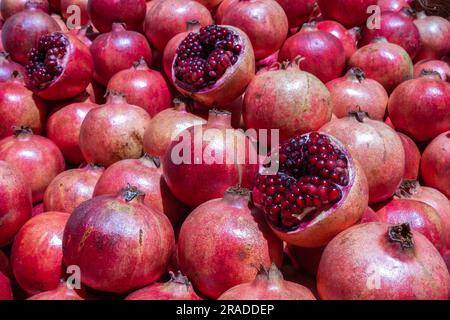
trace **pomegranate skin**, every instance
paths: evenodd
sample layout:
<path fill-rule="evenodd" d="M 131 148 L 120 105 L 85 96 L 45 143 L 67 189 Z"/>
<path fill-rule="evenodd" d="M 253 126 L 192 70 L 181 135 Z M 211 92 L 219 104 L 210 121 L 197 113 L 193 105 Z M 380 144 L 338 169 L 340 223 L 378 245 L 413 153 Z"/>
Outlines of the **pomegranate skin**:
<path fill-rule="evenodd" d="M 37 215 L 44 213 L 44 206 L 43 202 L 39 202 L 41 203 L 36 204 L 33 206 L 31 215 L 33 218 L 36 214 Z"/>
<path fill-rule="evenodd" d="M 106 86 L 111 77 L 120 71 L 130 68 L 134 62 L 143 57 L 148 65 L 152 65 L 152 52 L 149 44 L 143 35 L 134 31 L 126 30 L 122 24 L 114 23 L 111 32 L 105 33 L 98 36 L 93 42 L 90 48 L 94 63 L 95 68 L 94 79 L 101 84 Z"/>
<path fill-rule="evenodd" d="M 67 283 L 63 282 L 62 281 L 56 289 L 55 289 L 39 293 L 28 298 L 27 300 L 81 300 L 85 300 L 76 290 L 69 288 Z"/>
<path fill-rule="evenodd" d="M 421 60 L 414 65 L 414 78 L 419 78 L 424 70 L 429 70 L 433 71 L 438 72 L 442 80 L 449 82 L 450 82 L 450 66 L 448 62 L 441 60 Z"/>
<path fill-rule="evenodd" d="M 81 152 L 79 144 L 80 129 L 82 123 L 88 112 L 99 105 L 89 102 L 77 102 L 68 105 L 51 114 L 47 122 L 47 137 L 55 143 L 59 148 L 68 162 L 77 165 L 84 161 L 84 158 Z"/>
<path fill-rule="evenodd" d="M 1 11 L 1 17 L 5 20 L 9 18 L 11 16 L 15 14 L 24 10 L 25 10 L 27 1 L 30 1 L 28 0 L 2 0 L 0 5 Z M 36 5 L 37 8 L 48 14 L 50 12 L 49 8 L 49 4 L 47 0 L 33 0 Z"/>
<path fill-rule="evenodd" d="M 402 142 L 405 153 L 405 170 L 403 178 L 410 180 L 414 180 L 418 179 L 421 156 L 420 151 L 414 141 L 406 135 L 402 133 L 397 132 Z"/>
<path fill-rule="evenodd" d="M 425 150 L 422 155 L 421 167 L 420 172 L 426 186 L 432 187 L 440 191 L 448 197 L 446 198 L 450 198 L 450 130 L 441 134 L 431 141 Z"/>
<path fill-rule="evenodd" d="M 105 33 L 111 31 L 111 26 L 115 23 L 122 23 L 126 24 L 128 29 L 138 31 L 142 30 L 142 22 L 144 21 L 146 10 L 146 5 L 145 0 L 115 0 L 111 1 L 99 0 L 89 0 L 87 7 L 89 17 L 94 25 L 101 33 Z"/>
<path fill-rule="evenodd" d="M 307 0 L 303 1 L 291 0 L 276 0 L 281 6 L 284 10 L 288 18 L 289 23 L 289 27 L 292 28 L 298 27 L 308 21 L 314 10 L 315 5 L 317 0 Z"/>
<path fill-rule="evenodd" d="M 64 20 L 71 23 L 77 22 L 79 21 L 74 21 L 70 19 L 73 14 L 79 13 L 79 19 L 80 26 L 84 26 L 89 22 L 89 18 L 88 14 L 87 9 L 88 0 L 61 0 L 60 2 L 61 10 L 61 14 Z M 79 9 L 74 10 L 72 6 L 77 6 Z M 111 8 L 110 6 L 108 12 L 110 12 Z"/>
<path fill-rule="evenodd" d="M 11 60 L 9 53 L 3 51 L 5 50 L 1 48 L 1 43 L 0 46 L 0 58 L 0 83 L 10 81 L 12 77 L 14 77 L 19 80 L 22 84 L 23 82 L 23 76 L 25 73 L 23 66 Z M 18 73 L 19 77 L 15 76 L 14 70 Z M 0 37 L 1 35 L 1 28 L 0 30 Z"/>
<path fill-rule="evenodd" d="M 52 180 L 45 192 L 43 202 L 45 211 L 56 211 L 70 213 L 81 203 L 92 198 L 93 196 L 95 186 L 98 180 L 101 176 L 104 170 L 102 167 L 98 167 L 94 165 L 89 165 L 83 168 L 67 170 L 61 173 Z"/>
<path fill-rule="evenodd" d="M 63 156 L 56 145 L 49 139 L 37 135 L 33 135 L 29 129 L 19 129 L 15 134 L 0 141 L 0 160 L 3 160 L 11 164 L 23 174 L 27 182 L 31 186 L 33 202 L 38 202 L 42 200 L 45 190 L 55 176 L 64 170 L 65 164 Z"/>
<path fill-rule="evenodd" d="M 417 13 L 417 19 L 413 21 L 419 31 L 421 42 L 421 46 L 419 52 L 416 57 L 416 62 L 425 59 L 439 59 L 449 53 L 450 53 L 450 22 L 444 18 L 436 16 L 428 16 L 423 12 Z"/>
<path fill-rule="evenodd" d="M 0 249 L 0 273 L 2 273 L 7 277 L 11 279 L 12 279 L 13 276 L 9 260 L 8 256 L 2 251 Z"/>
<path fill-rule="evenodd" d="M 333 1 L 325 0 L 318 0 L 319 7 L 323 17 L 326 19 L 338 21 L 339 22 L 348 28 L 360 25 L 364 23 L 369 16 L 367 10 L 369 6 L 377 4 L 377 0 L 337 0 Z"/>
<path fill-rule="evenodd" d="M 327 83 L 326 85 L 330 92 L 332 100 L 333 112 L 339 119 L 347 116 L 349 112 L 356 111 L 366 111 L 372 119 L 384 121 L 383 120 L 385 116 L 389 97 L 383 86 L 373 79 L 368 79 L 363 71 L 358 68 L 351 68 L 344 77 L 335 79 Z"/>
<path fill-rule="evenodd" d="M 124 189 L 117 195 L 108 195 L 96 197 L 81 204 L 71 215 L 64 231 L 63 244 L 63 254 L 66 265 L 78 265 L 81 270 L 81 281 L 88 286 L 97 290 L 118 293 L 123 293 L 150 284 L 159 278 L 165 271 L 174 246 L 174 232 L 169 220 L 162 214 L 147 207 L 143 203 L 143 194 L 133 187 Z"/>
<path fill-rule="evenodd" d="M 21 288 L 31 295 L 57 288 L 63 275 L 64 269 L 62 259 L 62 239 L 64 228 L 69 217 L 69 214 L 60 212 L 46 212 L 32 218 L 24 225 L 16 236 L 13 245 L 11 255 L 11 263 L 14 276 Z"/>
<path fill-rule="evenodd" d="M 388 11 L 393 11 L 397 12 L 406 7 L 406 8 L 410 7 L 411 0 L 378 0 L 378 3 L 377 3 L 381 10 L 381 12 Z"/>
<path fill-rule="evenodd" d="M 333 239 L 326 247 L 319 266 L 317 281 L 318 290 L 321 298 L 325 300 L 408 300 L 416 299 L 431 300 L 447 300 L 450 287 L 450 277 L 445 263 L 436 248 L 419 232 L 410 232 L 409 225 L 402 225 L 394 227 L 398 232 L 405 232 L 408 238 L 391 241 L 388 235 L 389 226 L 385 223 L 373 222 L 354 226 L 346 230 Z M 401 244 L 409 247 L 402 248 Z"/>
<path fill-rule="evenodd" d="M 151 70 L 146 64 L 144 59 L 141 58 L 141 60 L 134 63 L 130 69 L 123 70 L 115 74 L 108 82 L 107 90 L 120 92 L 125 94 L 128 103 L 141 107 L 149 113 L 152 117 L 161 111 L 170 107 L 172 103 L 172 96 L 167 83 L 163 76 L 157 71 Z"/>
<path fill-rule="evenodd" d="M 367 77 L 375 80 L 382 84 L 388 93 L 390 93 L 401 83 L 412 78 L 413 74 L 413 65 L 411 59 L 406 51 L 401 47 L 395 44 L 387 42 L 386 38 L 375 38 L 373 42 L 361 48 L 353 54 L 349 61 L 349 67 L 357 67 L 361 69 L 365 72 Z"/>
<path fill-rule="evenodd" d="M 10 281 L 1 271 L 0 273 L 0 301 L 3 300 L 13 300 L 13 295 L 11 287 Z"/>
<path fill-rule="evenodd" d="M 24 176 L 16 169 L 11 165 L 4 161 L 0 161 L 0 248 L 8 244 L 26 221 L 31 217 L 32 204 L 31 191 L 30 187 Z M 5 270 L 0 270 L 2 273 Z"/>
<path fill-rule="evenodd" d="M 273 263 L 281 265 L 283 250 L 281 241 L 275 237 L 265 223 L 263 218 L 258 211 L 249 206 L 249 194 L 248 190 L 229 188 L 223 198 L 210 200 L 196 208 L 187 218 L 181 228 L 178 243 L 178 254 L 180 267 L 196 288 L 203 294 L 211 298 L 216 299 L 224 292 L 234 286 L 243 283 L 252 281 L 258 272 L 255 266 L 263 266 L 267 268 Z"/>
<path fill-rule="evenodd" d="M 372 120 L 364 113 L 352 114 L 345 118 L 334 120 L 323 126 L 320 130 L 321 131 L 331 134 L 342 142 L 361 165 L 368 181 L 369 191 L 369 204 L 376 203 L 387 199 L 393 195 L 400 184 L 404 174 L 405 166 L 405 154 L 401 140 L 394 130 L 381 121 Z"/>
<path fill-rule="evenodd" d="M 410 80 L 403 83 L 396 88 L 390 97 L 388 107 L 389 117 L 396 129 L 405 133 L 413 139 L 417 141 L 426 141 L 434 138 L 443 132 L 450 130 L 450 83 L 441 80 L 438 73 L 425 71 L 420 78 Z"/>
<path fill-rule="evenodd" d="M 335 21 L 329 20 L 325 20 L 323 21 L 319 21 L 316 25 L 318 29 L 329 33 L 333 35 L 340 40 L 344 48 L 347 61 L 357 50 L 358 39 L 359 40 L 361 36 L 361 28 L 357 27 L 347 30 L 344 26 L 339 23 Z"/>

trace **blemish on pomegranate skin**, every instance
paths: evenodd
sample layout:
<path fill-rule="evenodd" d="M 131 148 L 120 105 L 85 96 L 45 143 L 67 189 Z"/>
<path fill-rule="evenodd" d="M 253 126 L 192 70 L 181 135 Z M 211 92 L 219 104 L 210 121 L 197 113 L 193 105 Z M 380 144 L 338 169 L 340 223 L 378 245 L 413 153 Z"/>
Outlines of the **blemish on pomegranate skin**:
<path fill-rule="evenodd" d="M 143 230 L 141 229 L 139 229 L 139 246 L 142 246 L 143 244 Z"/>
<path fill-rule="evenodd" d="M 78 252 L 79 252 L 83 249 L 85 242 L 89 236 L 90 236 L 94 229 L 91 225 L 90 228 L 89 226 L 83 235 L 82 238 L 78 247 Z"/>

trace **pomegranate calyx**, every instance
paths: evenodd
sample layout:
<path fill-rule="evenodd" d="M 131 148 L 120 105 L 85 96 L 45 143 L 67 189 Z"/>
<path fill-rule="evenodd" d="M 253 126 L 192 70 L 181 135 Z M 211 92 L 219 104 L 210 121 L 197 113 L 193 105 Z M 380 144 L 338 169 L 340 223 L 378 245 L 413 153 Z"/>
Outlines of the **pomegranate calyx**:
<path fill-rule="evenodd" d="M 13 129 L 14 136 L 16 137 L 24 135 L 29 135 L 33 134 L 33 130 L 30 127 L 26 126 L 14 126 Z"/>
<path fill-rule="evenodd" d="M 362 28 L 357 26 L 358 27 L 354 27 L 348 30 L 349 35 L 353 38 L 355 42 L 359 41 L 361 39 L 362 35 Z"/>
<path fill-rule="evenodd" d="M 239 185 L 231 187 L 230 187 L 225 191 L 225 195 L 229 194 L 231 195 L 248 196 L 250 195 L 250 190 L 246 188 L 244 188 Z"/>
<path fill-rule="evenodd" d="M 353 79 L 357 80 L 360 83 L 364 80 L 366 79 L 366 75 L 364 71 L 361 69 L 357 67 L 352 67 L 348 72 L 349 76 Z"/>
<path fill-rule="evenodd" d="M 416 190 L 419 186 L 419 182 L 416 180 L 403 180 L 401 184 L 397 190 L 395 194 L 396 197 L 401 198 L 410 198 L 416 191 Z"/>
<path fill-rule="evenodd" d="M 139 60 L 135 61 L 133 64 L 133 68 L 136 70 L 144 70 L 149 69 L 144 57 L 142 55 Z"/>
<path fill-rule="evenodd" d="M 356 118 L 358 122 L 363 123 L 365 118 L 369 118 L 368 112 L 359 110 L 360 111 L 353 111 L 349 112 L 349 116 L 351 117 L 355 117 Z"/>
<path fill-rule="evenodd" d="M 126 202 L 130 202 L 134 200 L 134 199 L 143 198 L 145 195 L 146 194 L 137 189 L 139 188 L 129 185 L 123 189 L 121 193 Z"/>
<path fill-rule="evenodd" d="M 428 78 L 443 80 L 442 76 L 441 75 L 438 71 L 434 70 L 427 69 L 423 69 L 420 74 L 420 77 L 430 77 Z"/>
<path fill-rule="evenodd" d="M 412 234 L 410 225 L 408 223 L 404 223 L 402 224 L 390 226 L 388 228 L 388 237 L 389 241 L 399 243 L 401 247 L 403 250 L 408 249 L 414 248 L 413 234 Z"/>
<path fill-rule="evenodd" d="M 188 278 L 181 273 L 179 270 L 175 276 L 175 273 L 171 271 L 169 271 L 170 278 L 170 283 L 175 283 L 185 285 L 186 285 L 188 288 L 191 284 Z"/>
<path fill-rule="evenodd" d="M 199 21 L 195 19 L 191 20 L 188 20 L 186 23 L 186 28 L 188 32 L 198 32 L 198 31 L 201 27 L 201 25 Z"/>
<path fill-rule="evenodd" d="M 161 161 L 159 157 L 153 156 L 147 153 L 145 153 L 143 157 L 145 159 L 152 162 L 155 166 L 156 168 L 160 168 L 161 166 Z"/>

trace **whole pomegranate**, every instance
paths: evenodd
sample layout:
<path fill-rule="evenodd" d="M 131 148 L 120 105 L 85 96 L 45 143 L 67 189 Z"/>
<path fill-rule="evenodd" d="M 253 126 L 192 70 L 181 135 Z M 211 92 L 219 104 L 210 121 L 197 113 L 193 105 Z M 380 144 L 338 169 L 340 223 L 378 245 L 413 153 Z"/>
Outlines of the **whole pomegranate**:
<path fill-rule="evenodd" d="M 185 130 L 169 146 L 163 160 L 163 166 L 164 177 L 170 189 L 179 200 L 191 207 L 195 207 L 209 200 L 220 197 L 230 185 L 238 184 L 248 188 L 252 187 L 254 178 L 258 170 L 258 160 L 257 151 L 251 140 L 241 131 L 231 128 L 231 113 L 224 111 L 213 110 L 209 112 L 208 122 L 203 125 L 196 125 Z"/>
<path fill-rule="evenodd" d="M 417 13 L 417 18 L 414 22 L 418 29 L 420 36 L 421 46 L 419 52 L 416 57 L 416 61 L 427 59 L 440 59 L 441 57 L 450 53 L 450 22 L 444 18 L 436 16 L 428 16 L 423 12 Z"/>
<path fill-rule="evenodd" d="M 317 2 L 316 0 L 306 0 L 302 1 L 292 0 L 276 0 L 281 6 L 284 10 L 287 16 L 290 28 L 294 28 L 298 27 L 302 25 L 309 20 L 310 17 L 313 13 L 315 6 Z"/>
<path fill-rule="evenodd" d="M 0 210 L 0 247 L 7 245 L 11 241 L 22 226 L 31 216 L 32 204 L 31 190 L 29 185 L 22 173 L 6 162 L 0 160 L 0 197 L 1 201 Z M 0 272 L 5 272 L 5 270 L 0 270 Z"/>
<path fill-rule="evenodd" d="M 370 119 L 366 112 L 351 112 L 348 117 L 331 121 L 319 130 L 332 135 L 338 139 L 347 147 L 349 151 L 360 163 L 368 180 L 369 192 L 369 203 L 376 203 L 388 199 L 393 195 L 400 184 L 404 174 L 405 168 L 405 154 L 401 140 L 395 131 L 385 124 L 384 122 Z"/>
<path fill-rule="evenodd" d="M 355 66 L 349 70 L 344 77 L 335 79 L 327 83 L 326 85 L 330 92 L 332 100 L 333 112 L 339 119 L 347 116 L 349 112 L 358 111 L 366 111 L 372 119 L 379 120 L 383 120 L 385 116 L 389 97 L 383 86 L 375 80 L 367 78 L 365 72 Z"/>
<path fill-rule="evenodd" d="M 123 293 L 150 284 L 155 281 L 165 272 L 174 244 L 174 233 L 169 220 L 162 214 L 149 208 L 143 204 L 143 193 L 132 187 L 127 187 L 116 195 L 107 195 L 96 197 L 83 203 L 74 210 L 70 217 L 64 230 L 63 247 L 64 262 L 68 265 L 78 265 L 81 270 L 81 282 L 94 289 L 108 292 Z"/>
<path fill-rule="evenodd" d="M 334 238 L 326 247 L 320 262 L 317 278 L 317 287 L 321 298 L 325 300 L 334 300 L 338 299 L 349 300 L 407 300 L 416 299 L 433 300 L 438 299 L 447 300 L 450 287 L 450 276 L 444 261 L 437 250 L 429 240 L 419 232 L 411 231 L 411 227 L 407 224 L 403 224 L 390 226 L 383 223 L 373 222 L 354 226 L 344 231 Z"/>
<path fill-rule="evenodd" d="M 1 17 L 5 20 L 9 18 L 11 16 L 15 14 L 24 10 L 25 10 L 27 2 L 33 2 L 36 8 L 41 10 L 45 12 L 45 13 L 49 13 L 50 11 L 48 0 L 31 0 L 33 1 L 27 0 L 2 0 L 1 3 L 0 7 L 1 11 Z"/>
<path fill-rule="evenodd" d="M 197 32 L 190 32 L 178 47 L 176 56 L 173 61 L 171 78 L 175 86 L 183 95 L 188 96 L 199 103 L 209 107 L 229 104 L 243 94 L 255 73 L 255 65 L 254 52 L 249 39 L 245 33 L 239 29 L 231 26 L 210 25 L 202 28 Z"/>
<path fill-rule="evenodd" d="M 295 58 L 292 62 L 274 65 L 270 70 L 258 75 L 250 82 L 244 97 L 243 116 L 246 128 L 258 129 L 279 129 L 280 139 L 284 140 L 298 133 L 302 134 L 319 129 L 323 125 L 331 120 L 332 105 L 330 93 L 322 82 L 312 74 L 302 71 L 299 65 L 301 59 Z"/>
<path fill-rule="evenodd" d="M 345 55 L 347 61 L 357 50 L 357 45 L 359 40 L 361 36 L 361 27 L 355 27 L 351 29 L 347 30 L 344 26 L 339 23 L 335 21 L 329 20 L 325 20 L 323 21 L 319 21 L 316 25 L 318 29 L 329 33 L 333 35 L 340 40 L 344 48 Z"/>
<path fill-rule="evenodd" d="M 249 204 L 250 193 L 248 189 L 236 188 L 228 188 L 223 197 L 211 200 L 197 207 L 187 218 L 181 228 L 178 243 L 178 256 L 181 269 L 192 282 L 195 288 L 208 297 L 215 299 L 227 290 L 239 284 L 253 281 L 257 273 L 257 266 L 261 265 L 268 268 L 273 262 L 280 266 L 283 252 L 282 243 L 269 229 L 259 211 Z"/>
<path fill-rule="evenodd" d="M 94 163 L 107 167 L 116 162 L 124 159 L 141 157 L 143 153 L 143 135 L 150 121 L 150 117 L 147 112 L 140 107 L 128 104 L 122 93 L 109 92 L 106 104 L 89 111 L 83 121 L 80 130 L 79 145 L 85 160 L 89 163 Z"/>
<path fill-rule="evenodd" d="M 413 65 L 411 59 L 406 51 L 401 47 L 395 44 L 387 42 L 385 38 L 379 37 L 381 38 L 376 38 L 369 44 L 361 48 L 353 54 L 349 61 L 349 67 L 357 67 L 363 70 L 367 77 L 375 80 L 382 84 L 388 93 L 390 93 L 401 83 L 412 78 L 413 74 Z"/>
<path fill-rule="evenodd" d="M 447 131 L 434 138 L 426 148 L 422 155 L 421 166 L 420 173 L 426 185 L 437 189 L 450 198 L 450 131 Z"/>
<path fill-rule="evenodd" d="M 126 24 L 128 29 L 137 31 L 141 31 L 146 12 L 146 0 L 116 0 L 112 1 L 108 0 L 89 0 L 87 6 L 89 17 L 96 29 L 103 33 L 111 31 L 111 28 L 114 23 L 122 23 Z"/>
<path fill-rule="evenodd" d="M 30 219 L 21 229 L 15 237 L 11 253 L 11 263 L 14 276 L 21 288 L 31 295 L 57 288 L 63 275 L 62 248 L 62 238 L 65 226 L 70 214 L 59 212 L 46 212 Z"/>
<path fill-rule="evenodd" d="M 116 73 L 108 82 L 107 90 L 121 92 L 126 96 L 128 103 L 141 107 L 144 109 L 153 117 L 161 111 L 170 107 L 171 107 L 172 97 L 169 87 L 165 79 L 158 71 L 151 70 L 147 65 L 143 57 L 139 61 L 135 62 L 131 68 Z"/>
<path fill-rule="evenodd" d="M 24 175 L 26 182 L 31 188 L 32 192 L 33 202 L 38 202 L 42 200 L 44 195 L 45 190 L 50 183 L 58 174 L 64 170 L 65 164 L 63 156 L 57 146 L 50 139 L 33 134 L 31 129 L 23 127 L 15 129 L 14 135 L 0 140 L 0 160 L 4 160 L 16 168 Z"/>
<path fill-rule="evenodd" d="M 414 141 L 406 135 L 400 132 L 397 132 L 402 142 L 405 153 L 405 170 L 404 174 L 403 179 L 413 180 L 418 179 L 421 156 L 420 150 L 419 149 Z"/>
<path fill-rule="evenodd" d="M 368 19 L 370 10 L 368 11 L 369 6 L 377 5 L 377 0 L 332 0 L 334 1 L 326 0 L 318 0 L 319 7 L 323 17 L 326 19 L 334 20 L 339 22 L 348 28 L 361 25 Z"/>
<path fill-rule="evenodd" d="M 73 27 L 77 27 L 86 25 L 89 21 L 88 10 L 87 8 L 88 4 L 88 0 L 61 0 L 60 5 L 61 9 L 60 10 L 62 16 L 67 23 L 71 23 Z M 110 5 L 107 12 L 103 12 L 103 14 L 110 14 L 111 12 L 112 5 Z M 118 22 L 115 19 L 114 22 Z"/>
<path fill-rule="evenodd" d="M 26 300 L 86 300 L 82 297 L 81 292 L 70 287 L 68 283 L 64 282 L 60 282 L 59 286 L 55 289 L 39 293 L 30 297 Z"/>
<path fill-rule="evenodd" d="M 316 300 L 312 292 L 307 288 L 299 284 L 289 281 L 284 280 L 282 273 L 278 269 L 274 263 L 268 270 L 262 265 L 254 280 L 246 283 L 239 284 L 231 288 L 222 294 L 217 300 Z"/>
<path fill-rule="evenodd" d="M 278 237 L 290 244 L 306 247 L 321 247 L 330 241 L 336 234 L 357 223 L 367 206 L 368 196 L 367 180 L 360 166 L 343 145 L 332 136 L 317 132 L 313 132 L 308 134 L 295 136 L 281 143 L 278 149 L 273 150 L 269 158 L 270 164 L 263 164 L 263 169 L 256 180 L 256 184 L 253 190 L 253 202 L 264 211 L 267 222 Z M 268 168 L 274 162 L 280 165 L 276 168 Z"/>
<path fill-rule="evenodd" d="M 99 179 L 102 175 L 104 169 L 95 165 L 87 165 L 86 167 L 64 171 L 54 178 L 45 191 L 43 202 L 45 211 L 55 211 L 71 213 L 81 203 L 92 198 L 96 184 Z"/>
<path fill-rule="evenodd" d="M 0 83 L 8 81 L 13 77 L 23 82 L 22 76 L 23 77 L 25 73 L 23 66 L 11 60 L 10 55 L 9 53 L 5 52 L 0 52 Z M 18 77 L 14 75 L 16 73 L 20 76 Z"/>
<path fill-rule="evenodd" d="M 13 300 L 13 294 L 12 292 L 10 280 L 1 272 L 0 273 L 0 301 L 3 300 Z"/>
<path fill-rule="evenodd" d="M 29 0 L 25 5 L 25 10 L 19 12 L 13 15 L 6 20 L 2 28 L 2 43 L 4 48 L 11 56 L 13 60 L 21 64 L 26 64 L 28 59 L 27 56 L 29 51 L 38 44 L 38 42 L 41 36 L 51 32 L 60 31 L 60 27 L 52 17 L 40 9 L 37 3 Z"/>
<path fill-rule="evenodd" d="M 338 38 L 327 32 L 318 29 L 315 24 L 304 24 L 300 31 L 286 40 L 279 52 L 278 61 L 282 62 L 287 60 L 291 61 L 300 55 L 303 58 L 300 63 L 302 70 L 312 73 L 324 83 L 332 80 L 340 76 L 345 68 L 346 58 L 344 48 L 342 43 Z"/>
<path fill-rule="evenodd" d="M 187 277 L 183 276 L 181 272 L 176 275 L 172 272 L 170 272 L 170 280 L 165 283 L 156 283 L 142 289 L 136 291 L 127 296 L 124 300 L 204 300 L 196 294 L 190 282 Z"/>
<path fill-rule="evenodd" d="M 152 65 L 152 52 L 149 44 L 144 36 L 138 32 L 126 30 L 123 24 L 118 23 L 114 23 L 110 32 L 99 35 L 92 43 L 90 48 L 95 66 L 94 79 L 101 84 L 106 86 L 111 77 L 120 71 L 130 68 L 134 62 L 143 57 L 148 65 Z"/>
<path fill-rule="evenodd" d="M 44 130 L 47 112 L 47 109 L 45 104 L 40 98 L 35 96 L 31 91 L 24 87 L 21 76 L 15 71 L 9 80 L 0 84 L 0 115 L 1 119 L 0 124 L 0 139 L 13 135 L 14 127 L 26 126 L 31 128 L 36 134 L 41 134 Z"/>
<path fill-rule="evenodd" d="M 441 60 L 421 60 L 414 65 L 414 78 L 419 78 L 424 70 L 428 70 L 438 72 L 442 80 L 449 82 L 450 82 L 450 65 L 448 62 Z"/>
<path fill-rule="evenodd" d="M 419 78 L 410 80 L 401 84 L 393 91 L 389 101 L 388 107 L 389 117 L 397 130 L 404 132 L 417 141 L 426 141 L 434 138 L 443 132 L 450 130 L 450 84 L 442 80 L 438 72 L 425 70 Z"/>

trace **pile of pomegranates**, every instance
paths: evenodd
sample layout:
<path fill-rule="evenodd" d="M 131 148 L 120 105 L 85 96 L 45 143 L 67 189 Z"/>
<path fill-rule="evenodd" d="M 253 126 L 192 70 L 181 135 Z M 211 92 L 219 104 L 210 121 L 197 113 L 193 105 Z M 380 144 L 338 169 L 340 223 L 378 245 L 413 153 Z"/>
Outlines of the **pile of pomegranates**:
<path fill-rule="evenodd" d="M 133 300 L 391 300 L 450 300 L 450 11 L 446 1 L 391 0 L 0 0 L 0 300 L 87 300 L 110 299 Z"/>

